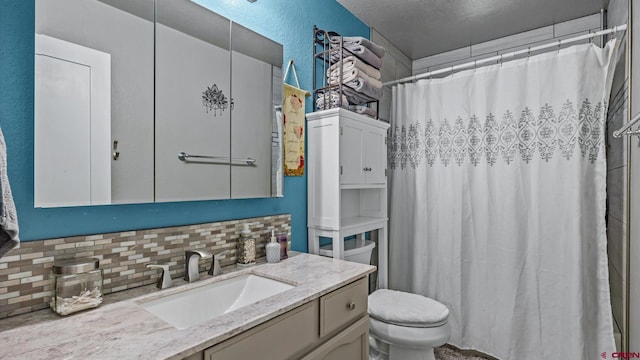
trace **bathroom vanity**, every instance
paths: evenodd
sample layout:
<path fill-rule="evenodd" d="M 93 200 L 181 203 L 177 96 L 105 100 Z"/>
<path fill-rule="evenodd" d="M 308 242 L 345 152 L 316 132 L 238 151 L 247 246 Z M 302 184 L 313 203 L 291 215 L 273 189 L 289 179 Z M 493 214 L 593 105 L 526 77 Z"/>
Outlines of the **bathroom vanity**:
<path fill-rule="evenodd" d="M 79 358 L 104 359 L 122 358 L 159 359 L 205 359 L 209 360 L 254 358 L 269 359 L 368 359 L 367 275 L 376 269 L 372 266 L 312 255 L 295 253 L 288 259 L 276 264 L 265 264 L 233 271 L 217 277 L 206 277 L 196 282 L 161 290 L 149 286 L 107 296 L 103 305 L 99 308 L 60 318 L 48 309 L 0 320 L 0 358 L 58 359 Z M 162 298 L 249 274 L 279 281 L 294 286 L 283 292 L 180 330 L 145 309 L 143 304 Z"/>

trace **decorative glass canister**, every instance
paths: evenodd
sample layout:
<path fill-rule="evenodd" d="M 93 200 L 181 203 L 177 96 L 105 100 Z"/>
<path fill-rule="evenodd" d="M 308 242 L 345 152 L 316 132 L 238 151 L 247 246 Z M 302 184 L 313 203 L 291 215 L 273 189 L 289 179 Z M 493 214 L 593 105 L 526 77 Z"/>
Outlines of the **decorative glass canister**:
<path fill-rule="evenodd" d="M 241 232 L 237 244 L 237 266 L 247 266 L 255 264 L 256 252 L 255 239 L 253 238 L 249 227 L 252 223 L 245 223 Z"/>
<path fill-rule="evenodd" d="M 50 303 L 51 308 L 59 315 L 66 315 L 87 309 L 94 308 L 100 305 L 103 300 L 102 292 L 103 286 L 103 270 L 99 268 L 99 260 L 94 258 L 82 258 L 78 259 L 74 259 L 55 261 L 52 268 L 51 276 L 53 283 L 53 289 L 54 293 Z"/>

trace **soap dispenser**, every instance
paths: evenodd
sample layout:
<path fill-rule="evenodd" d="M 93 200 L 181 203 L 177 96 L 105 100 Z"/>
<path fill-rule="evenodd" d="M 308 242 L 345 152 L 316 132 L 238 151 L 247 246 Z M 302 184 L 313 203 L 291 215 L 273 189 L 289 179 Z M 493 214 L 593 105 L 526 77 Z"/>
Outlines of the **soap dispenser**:
<path fill-rule="evenodd" d="M 275 230 L 272 230 L 270 242 L 266 245 L 266 259 L 268 263 L 276 263 L 280 261 L 280 245 L 277 241 L 275 234 Z"/>
<path fill-rule="evenodd" d="M 237 243 L 237 264 L 240 266 L 247 266 L 255 264 L 255 257 L 256 253 L 255 246 L 255 239 L 251 235 L 251 231 L 249 227 L 252 223 L 244 223 L 243 228 L 240 234 L 240 237 Z"/>

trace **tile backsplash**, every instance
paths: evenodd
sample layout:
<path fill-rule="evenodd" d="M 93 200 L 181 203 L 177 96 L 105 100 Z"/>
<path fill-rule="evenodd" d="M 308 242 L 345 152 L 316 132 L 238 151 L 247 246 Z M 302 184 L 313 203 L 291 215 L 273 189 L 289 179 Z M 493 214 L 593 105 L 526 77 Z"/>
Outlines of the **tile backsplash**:
<path fill-rule="evenodd" d="M 150 263 L 169 264 L 171 277 L 176 278 L 184 276 L 184 251 L 190 249 L 203 249 L 216 254 L 228 249 L 228 253 L 220 257 L 221 266 L 231 265 L 236 262 L 236 243 L 244 223 L 251 223 L 252 236 L 256 239 L 256 258 L 265 256 L 265 247 L 272 229 L 290 235 L 290 214 L 236 220 L 174 227 L 130 231 L 24 242 L 0 260 L 0 319 L 46 308 L 52 295 L 52 287 L 49 275 L 54 260 L 85 257 L 95 257 L 100 259 L 100 266 L 104 271 L 104 285 L 103 292 L 106 294 L 155 283 L 160 271 L 144 267 Z M 201 259 L 200 264 L 200 271 L 204 271 L 210 267 L 211 259 Z"/>

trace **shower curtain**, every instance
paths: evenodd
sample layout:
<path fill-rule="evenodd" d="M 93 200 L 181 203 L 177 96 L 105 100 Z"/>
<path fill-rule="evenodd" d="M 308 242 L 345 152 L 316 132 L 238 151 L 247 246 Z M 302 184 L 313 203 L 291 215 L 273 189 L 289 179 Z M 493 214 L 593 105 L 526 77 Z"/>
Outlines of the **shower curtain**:
<path fill-rule="evenodd" d="M 390 178 L 390 287 L 431 297 L 445 304 L 450 310 L 451 337 L 449 343 L 462 348 L 478 350 L 502 359 L 596 359 L 615 350 L 609 294 L 605 228 L 605 183 L 606 175 L 604 126 L 617 45 L 613 39 L 603 48 L 587 44 L 430 80 L 393 87 L 389 158 Z"/>

